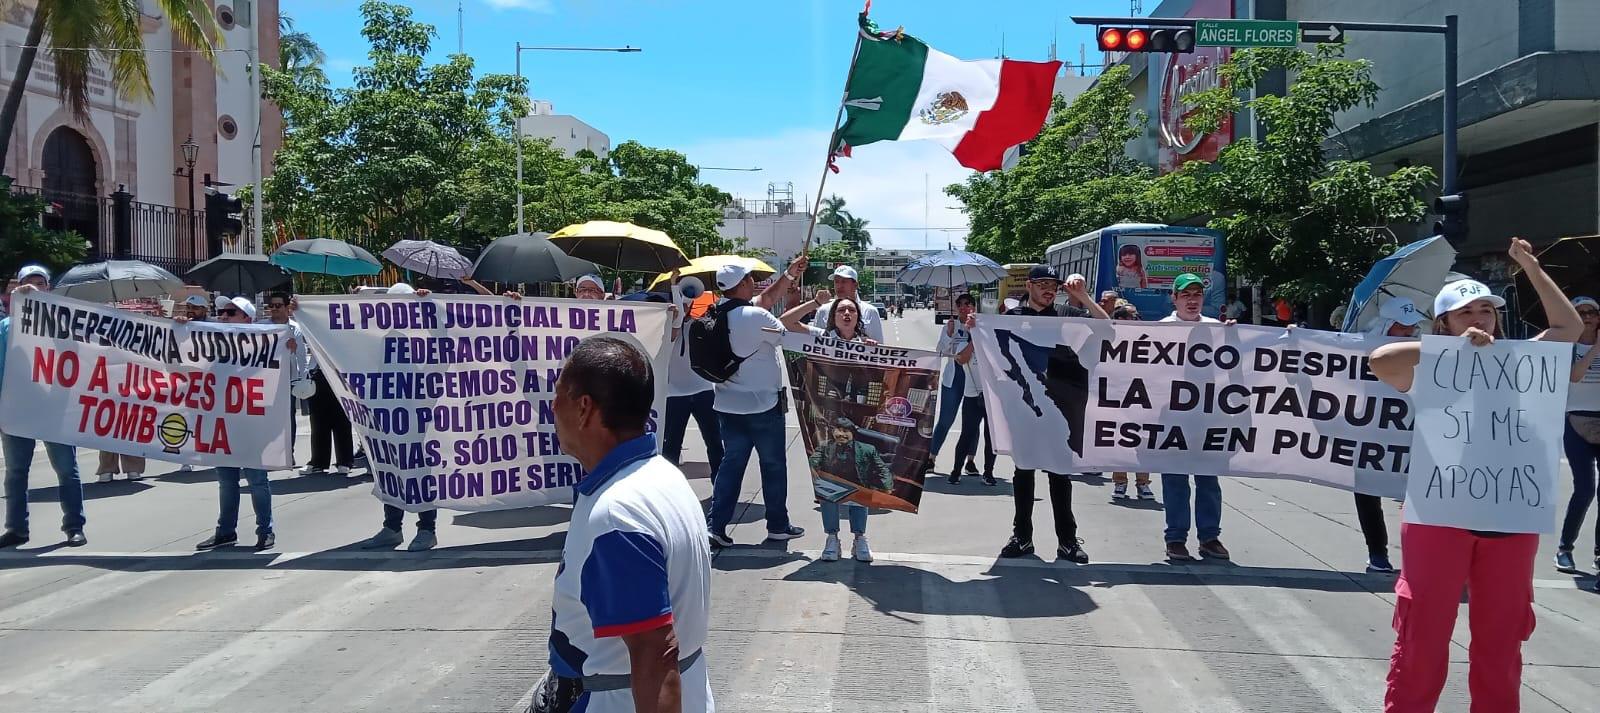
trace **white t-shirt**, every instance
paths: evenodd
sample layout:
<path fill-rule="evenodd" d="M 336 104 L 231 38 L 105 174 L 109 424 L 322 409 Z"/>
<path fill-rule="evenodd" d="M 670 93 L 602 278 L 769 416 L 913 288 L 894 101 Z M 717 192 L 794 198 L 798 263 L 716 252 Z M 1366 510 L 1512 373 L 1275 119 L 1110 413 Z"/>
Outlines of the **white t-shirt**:
<path fill-rule="evenodd" d="M 694 395 L 712 389 L 714 384 L 701 377 L 692 370 L 688 352 L 689 326 L 684 324 L 677 337 L 669 346 L 672 352 L 668 375 L 668 397 L 674 397 Z"/>
<path fill-rule="evenodd" d="M 885 341 L 882 322 L 876 309 L 870 304 L 856 299 L 856 302 L 860 307 L 861 330 L 868 337 L 881 343 Z M 838 300 L 832 300 L 819 308 L 812 320 L 812 324 L 826 328 L 832 306 Z"/>
<path fill-rule="evenodd" d="M 1593 411 L 1600 412 L 1600 358 L 1597 358 L 1586 371 L 1581 381 L 1569 384 L 1569 390 L 1567 402 L 1567 411 Z M 1582 360 L 1592 345 L 1574 344 L 1574 364 Z"/>
<path fill-rule="evenodd" d="M 974 397 L 982 395 L 982 391 L 978 382 L 975 365 L 978 357 L 976 349 L 967 364 L 960 364 L 955 361 L 954 357 L 966 348 L 971 341 L 971 335 L 963 325 L 957 323 L 952 334 L 941 329 L 937 348 L 938 352 L 950 358 L 941 376 L 941 387 L 948 387 L 953 385 L 955 369 L 962 369 L 964 373 L 963 397 Z"/>
<path fill-rule="evenodd" d="M 1160 322 L 1175 322 L 1188 321 L 1180 319 L 1175 311 L 1173 313 L 1157 321 Z M 1220 323 L 1220 320 L 1201 314 L 1196 322 L 1203 323 Z"/>
<path fill-rule="evenodd" d="M 655 437 L 647 435 L 619 444 L 578 485 L 553 593 L 553 620 L 549 646 L 550 662 L 554 672 L 567 677 L 628 675 L 631 661 L 622 636 L 652 630 L 670 623 L 679 643 L 681 659 L 703 649 L 708 635 L 711 561 L 702 507 L 682 472 L 655 453 Z M 704 656 L 682 673 L 682 710 L 706 713 L 714 708 Z M 631 713 L 634 708 L 630 689 L 584 693 L 578 708 L 597 713 Z"/>
<path fill-rule="evenodd" d="M 748 414 L 763 413 L 775 407 L 784 384 L 779 352 L 782 334 L 786 331 L 781 322 L 769 311 L 750 305 L 744 305 L 729 313 L 730 344 L 733 352 L 744 359 L 734 376 L 726 382 L 715 385 L 714 410 L 730 414 Z"/>

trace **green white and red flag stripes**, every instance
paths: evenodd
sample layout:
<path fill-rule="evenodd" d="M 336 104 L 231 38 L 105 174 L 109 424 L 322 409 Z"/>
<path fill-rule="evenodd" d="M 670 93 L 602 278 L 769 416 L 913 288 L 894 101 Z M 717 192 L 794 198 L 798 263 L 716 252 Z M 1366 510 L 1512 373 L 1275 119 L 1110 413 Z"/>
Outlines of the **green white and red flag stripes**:
<path fill-rule="evenodd" d="M 1006 59 L 963 61 L 936 50 L 901 31 L 876 33 L 863 15 L 860 46 L 849 76 L 845 98 L 846 119 L 834 136 L 833 154 L 848 157 L 851 148 L 875 142 L 924 139 L 937 141 L 948 148 L 963 166 L 983 171 L 1001 168 L 1005 151 L 1036 136 L 1046 119 L 1060 62 L 1025 62 Z"/>

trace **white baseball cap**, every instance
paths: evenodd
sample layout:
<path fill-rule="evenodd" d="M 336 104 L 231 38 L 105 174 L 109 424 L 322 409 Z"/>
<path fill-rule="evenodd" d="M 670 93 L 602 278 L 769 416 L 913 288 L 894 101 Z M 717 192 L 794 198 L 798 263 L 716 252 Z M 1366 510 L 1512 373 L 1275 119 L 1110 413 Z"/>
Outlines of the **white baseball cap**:
<path fill-rule="evenodd" d="M 601 278 L 597 275 L 590 273 L 579 277 L 574 282 L 574 287 L 578 286 L 585 282 L 592 282 L 599 290 L 604 291 L 605 287 Z"/>
<path fill-rule="evenodd" d="M 719 289 L 724 291 L 733 289 L 749 275 L 750 270 L 747 266 L 731 263 L 720 266 L 716 273 L 716 282 Z"/>
<path fill-rule="evenodd" d="M 16 280 L 21 282 L 31 277 L 37 276 L 43 277 L 47 283 L 51 280 L 51 275 L 48 269 L 42 266 L 35 264 L 31 264 L 21 268 L 17 273 Z"/>
<path fill-rule="evenodd" d="M 416 293 L 416 289 L 407 283 L 401 282 L 394 284 L 387 289 L 386 294 L 403 294 L 407 295 Z"/>
<path fill-rule="evenodd" d="M 207 303 L 205 295 L 196 293 L 198 294 L 191 294 L 183 300 L 183 304 L 199 307 L 204 307 Z"/>
<path fill-rule="evenodd" d="M 858 273 L 854 268 L 848 265 L 839 265 L 833 272 L 831 277 L 838 278 L 844 278 L 852 280 L 858 280 Z"/>
<path fill-rule="evenodd" d="M 1600 310 L 1600 302 L 1598 302 L 1593 298 L 1585 296 L 1579 296 L 1572 299 L 1571 302 L 1574 308 L 1586 306 Z"/>
<path fill-rule="evenodd" d="M 1503 297 L 1496 295 L 1483 283 L 1470 279 L 1462 279 L 1446 284 L 1437 295 L 1434 302 L 1434 317 L 1442 317 L 1449 312 L 1459 309 L 1479 299 L 1488 300 L 1495 308 L 1502 308 L 1507 304 Z"/>
<path fill-rule="evenodd" d="M 213 308 L 218 310 L 235 308 L 236 306 L 231 299 L 222 295 L 218 295 L 214 297 Z"/>
<path fill-rule="evenodd" d="M 1393 297 L 1384 302 L 1379 309 L 1379 317 L 1389 321 L 1407 326 L 1413 326 L 1422 322 L 1426 318 L 1417 308 L 1411 299 L 1403 297 Z"/>
<path fill-rule="evenodd" d="M 256 310 L 254 305 L 251 301 L 244 297 L 235 297 L 230 301 L 232 306 L 237 308 L 247 317 L 253 321 L 256 317 Z"/>

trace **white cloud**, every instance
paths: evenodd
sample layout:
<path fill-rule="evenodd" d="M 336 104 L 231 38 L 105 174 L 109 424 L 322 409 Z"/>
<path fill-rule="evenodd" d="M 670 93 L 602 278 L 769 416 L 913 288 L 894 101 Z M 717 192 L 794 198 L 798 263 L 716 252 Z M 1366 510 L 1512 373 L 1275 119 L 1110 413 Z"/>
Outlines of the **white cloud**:
<path fill-rule="evenodd" d="M 844 196 L 850 213 L 868 220 L 875 247 L 910 249 L 943 249 L 949 241 L 961 248 L 966 236 L 967 217 L 959 210 L 959 202 L 943 193 L 944 186 L 963 181 L 972 171 L 959 165 L 948 151 L 932 141 L 881 142 L 855 149 L 853 157 L 838 160 L 839 173 L 829 175 L 822 193 Z M 696 165 L 728 168 L 761 167 L 761 172 L 704 171 L 701 178 L 741 198 L 766 199 L 768 182 L 794 182 L 794 199 L 808 210 L 815 199 L 830 131 L 792 128 L 770 136 L 723 139 L 676 147 Z M 925 175 L 927 213 L 924 223 Z"/>
<path fill-rule="evenodd" d="M 555 12 L 552 0 L 485 0 L 486 4 L 497 10 L 522 10 L 543 13 Z"/>

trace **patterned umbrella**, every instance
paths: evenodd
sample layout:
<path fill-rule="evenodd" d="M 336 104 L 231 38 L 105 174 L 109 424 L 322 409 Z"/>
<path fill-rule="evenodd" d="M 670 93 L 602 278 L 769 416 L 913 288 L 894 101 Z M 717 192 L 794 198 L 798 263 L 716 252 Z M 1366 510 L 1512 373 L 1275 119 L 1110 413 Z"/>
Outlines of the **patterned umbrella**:
<path fill-rule="evenodd" d="M 969 285 L 984 284 L 997 281 L 1006 276 L 1006 270 L 990 259 L 980 254 L 957 250 L 944 250 L 914 260 L 898 273 L 896 280 L 902 284 L 950 288 L 959 285 Z"/>
<path fill-rule="evenodd" d="M 401 240 L 383 252 L 383 256 L 402 269 L 437 278 L 460 279 L 469 275 L 473 269 L 473 262 L 465 258 L 454 248 L 426 240 Z"/>
<path fill-rule="evenodd" d="M 67 296 L 91 302 L 108 303 L 128 299 L 165 296 L 181 289 L 184 284 L 182 280 L 161 268 L 139 260 L 112 260 L 104 262 L 75 266 L 62 275 L 54 286 L 56 291 Z"/>
<path fill-rule="evenodd" d="M 383 270 L 379 260 L 363 248 L 341 240 L 316 238 L 295 240 L 284 244 L 271 254 L 271 262 L 294 272 L 323 274 L 339 276 L 377 275 Z"/>

